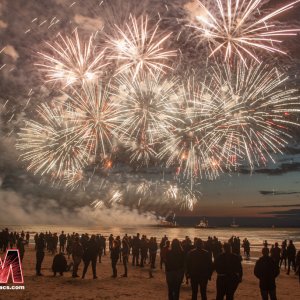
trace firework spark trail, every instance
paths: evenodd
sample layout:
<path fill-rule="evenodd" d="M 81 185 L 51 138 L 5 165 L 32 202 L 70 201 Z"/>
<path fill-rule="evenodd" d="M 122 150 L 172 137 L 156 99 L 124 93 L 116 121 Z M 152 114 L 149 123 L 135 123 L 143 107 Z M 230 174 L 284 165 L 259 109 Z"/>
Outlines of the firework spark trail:
<path fill-rule="evenodd" d="M 195 30 L 195 36 L 199 41 L 199 45 L 203 41 L 208 42 L 211 48 L 211 52 L 210 56 L 214 56 L 217 52 L 221 52 L 227 62 L 235 53 L 245 64 L 247 55 L 259 62 L 260 60 L 256 54 L 256 50 L 261 50 L 273 53 L 277 53 L 286 54 L 286 52 L 280 49 L 275 45 L 279 44 L 283 41 L 279 37 L 295 36 L 300 29 L 285 29 L 277 28 L 276 24 L 272 21 L 273 18 L 293 8 L 300 0 L 294 1 L 272 12 L 261 18 L 257 18 L 258 10 L 263 4 L 263 0 L 217 0 L 214 9 L 208 7 L 198 0 L 200 6 L 203 11 L 203 15 L 197 16 L 193 24 L 187 25 Z"/>
<path fill-rule="evenodd" d="M 112 194 L 109 200 L 108 199 L 108 203 L 112 206 L 114 206 L 121 203 L 123 199 L 124 195 L 122 191 L 118 190 L 114 190 L 113 189 Z"/>
<path fill-rule="evenodd" d="M 53 109 L 43 103 L 37 110 L 37 112 L 42 120 L 41 123 L 34 121 L 26 121 L 26 127 L 21 129 L 16 147 L 21 151 L 21 159 L 29 163 L 27 170 L 33 170 L 34 174 L 47 175 L 51 175 L 52 178 L 61 180 L 71 172 L 77 172 L 87 166 L 89 157 L 80 134 L 73 134 L 77 131 L 73 129 L 79 125 L 72 122 L 68 122 L 63 110 L 59 108 Z"/>
<path fill-rule="evenodd" d="M 165 158 L 167 167 L 174 165 L 179 165 L 178 174 L 182 172 L 184 177 L 193 180 L 197 177 L 206 177 L 210 179 L 216 178 L 221 170 L 219 162 L 223 158 L 216 155 L 215 149 L 208 144 L 210 138 L 206 139 L 214 125 L 213 121 L 211 117 L 212 103 L 211 98 L 204 94 L 206 90 L 196 83 L 194 77 L 190 77 L 185 85 L 181 89 L 177 110 L 180 117 L 180 122 L 174 119 L 172 130 L 164 138 L 161 144 L 162 146 L 158 154 L 158 158 Z"/>
<path fill-rule="evenodd" d="M 128 24 L 126 22 L 123 30 L 115 24 L 116 33 L 109 37 L 108 38 L 107 42 L 112 51 L 108 58 L 110 60 L 116 60 L 119 65 L 120 65 L 117 70 L 117 74 L 130 70 L 134 70 L 132 74 L 134 79 L 140 72 L 148 72 L 156 78 L 156 73 L 164 70 L 165 69 L 170 69 L 172 68 L 165 63 L 177 55 L 175 50 L 170 50 L 166 51 L 162 45 L 168 40 L 172 33 L 163 36 L 159 31 L 158 25 L 149 29 L 148 17 L 141 16 L 140 21 L 131 15 L 130 15 Z"/>
<path fill-rule="evenodd" d="M 176 119 L 174 115 L 175 108 L 174 104 L 177 100 L 176 87 L 178 81 L 174 78 L 164 78 L 161 72 L 157 72 L 154 77 L 148 73 L 141 73 L 132 80 L 132 76 L 127 76 L 122 74 L 116 79 L 119 86 L 119 101 L 123 107 L 122 111 L 123 117 L 119 128 L 117 129 L 119 138 L 129 150 L 131 153 L 131 161 L 137 161 L 147 165 L 152 157 L 156 157 L 156 145 L 164 135 L 168 134 L 170 128 Z"/>
<path fill-rule="evenodd" d="M 40 56 L 45 62 L 36 64 L 45 75 L 47 82 L 61 82 L 64 87 L 67 87 L 71 85 L 75 85 L 98 79 L 104 71 L 109 62 L 104 60 L 105 54 L 105 49 L 97 54 L 93 45 L 93 36 L 90 36 L 88 43 L 83 43 L 80 39 L 77 30 L 75 30 L 74 35 L 76 37 L 64 37 L 59 33 L 59 40 L 54 42 L 54 44 L 46 43 L 48 47 L 48 53 L 43 53 L 39 52 Z"/>
<path fill-rule="evenodd" d="M 164 193 L 165 197 L 166 197 L 170 200 L 175 203 L 176 206 L 183 210 L 188 210 L 193 211 L 193 210 L 195 206 L 199 201 L 202 195 L 198 190 L 190 186 L 190 183 L 185 183 L 187 182 L 179 183 L 181 182 L 178 183 L 169 185 Z"/>
<path fill-rule="evenodd" d="M 70 118 L 79 125 L 74 130 L 79 130 L 78 134 L 83 134 L 82 139 L 86 140 L 87 150 L 90 155 L 102 160 L 107 158 L 114 150 L 116 136 L 115 132 L 117 129 L 123 114 L 122 106 L 118 104 L 117 99 L 112 99 L 116 96 L 111 92 L 112 88 L 110 83 L 104 86 L 101 82 L 89 82 L 82 85 L 82 90 L 74 89 L 72 94 L 68 94 L 68 100 L 66 104 L 67 108 L 70 112 Z"/>
<path fill-rule="evenodd" d="M 300 112 L 299 97 L 296 89 L 288 89 L 284 87 L 284 83 L 288 78 L 284 74 L 280 74 L 276 68 L 271 69 L 263 65 L 251 65 L 247 68 L 244 63 L 237 63 L 234 68 L 227 65 L 223 67 L 214 67 L 212 76 L 215 83 L 215 90 L 211 90 L 207 92 L 213 94 L 211 98 L 214 103 L 214 108 L 211 112 L 211 116 L 214 121 L 214 128 L 210 134 L 212 143 L 222 147 L 223 156 L 228 156 L 226 162 L 236 164 L 239 158 L 246 159 L 251 168 L 261 163 L 266 164 L 269 158 L 273 161 L 272 154 L 278 153 L 282 153 L 282 149 L 292 137 L 289 132 L 290 128 L 300 125 L 290 118 Z"/>

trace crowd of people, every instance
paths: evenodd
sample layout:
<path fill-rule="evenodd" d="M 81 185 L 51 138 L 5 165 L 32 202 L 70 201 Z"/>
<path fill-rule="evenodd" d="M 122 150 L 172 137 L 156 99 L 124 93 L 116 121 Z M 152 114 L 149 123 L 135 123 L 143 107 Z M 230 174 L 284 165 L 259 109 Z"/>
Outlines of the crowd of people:
<path fill-rule="evenodd" d="M 131 265 L 137 267 L 149 266 L 149 276 L 154 277 L 152 272 L 156 267 L 156 259 L 159 252 L 160 259 L 159 267 L 165 270 L 169 300 L 179 299 L 180 289 L 183 282 L 191 285 L 192 293 L 192 300 L 197 299 L 199 289 L 202 300 L 207 299 L 207 286 L 213 272 L 217 272 L 216 288 L 217 294 L 215 299 L 233 299 L 236 290 L 243 277 L 241 248 L 244 248 L 244 259 L 250 259 L 250 241 L 246 237 L 241 244 L 239 237 L 232 236 L 227 242 L 223 243 L 216 237 L 210 237 L 205 241 L 198 238 L 190 239 L 187 235 L 183 241 L 174 238 L 171 242 L 166 235 L 158 243 L 155 237 L 137 234 L 133 236 L 124 235 L 123 237 L 110 235 L 107 239 L 104 235 L 72 234 L 65 234 L 63 230 L 59 235 L 55 233 L 48 232 L 33 235 L 36 254 L 36 276 L 42 276 L 41 270 L 46 251 L 53 256 L 52 270 L 55 277 L 57 273 L 61 275 L 67 271 L 72 271 L 72 277 L 77 279 L 79 266 L 83 261 L 83 270 L 80 278 L 84 279 L 90 264 L 94 279 L 97 279 L 96 269 L 97 261 L 101 263 L 102 255 L 110 255 L 113 279 L 118 277 L 117 262 L 123 263 L 123 273 L 120 277 L 127 277 L 129 260 L 131 255 Z M 300 251 L 297 252 L 293 241 L 284 240 L 279 248 L 278 242 L 271 246 L 264 240 L 262 251 L 262 256 L 255 262 L 254 274 L 259 280 L 262 299 L 276 299 L 276 288 L 275 279 L 283 266 L 289 275 L 292 269 L 300 277 Z M 22 231 L 21 233 L 11 232 L 6 228 L 0 232 L 0 250 L 4 253 L 7 249 L 15 247 L 19 249 L 21 261 L 24 258 L 25 248 L 29 246 L 30 234 Z"/>

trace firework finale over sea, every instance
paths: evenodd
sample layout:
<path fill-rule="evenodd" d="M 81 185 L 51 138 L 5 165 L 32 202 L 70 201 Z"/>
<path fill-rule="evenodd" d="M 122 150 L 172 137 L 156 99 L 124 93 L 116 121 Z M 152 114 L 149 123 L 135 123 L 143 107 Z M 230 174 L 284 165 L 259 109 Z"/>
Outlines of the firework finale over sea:
<path fill-rule="evenodd" d="M 221 198 L 213 205 L 219 205 L 223 192 L 228 194 L 223 204 L 225 215 L 236 214 L 239 208 L 250 206 L 254 191 L 247 193 L 247 181 L 252 179 L 257 195 L 255 205 L 294 205 L 295 198 L 266 200 L 264 191 L 278 192 L 277 187 L 286 195 L 298 193 L 295 179 L 298 169 L 300 113 L 299 68 L 300 1 L 253 0 L 151 1 L 67 1 L 53 0 L 43 4 L 28 0 L 22 8 L 16 3 L 4 0 L 0 7 L 0 30 L 1 114 L 2 188 L 22 195 L 26 199 L 32 196 L 34 204 L 54 198 L 59 208 L 62 202 L 67 208 L 87 206 L 94 210 L 106 210 L 124 207 L 142 212 L 157 212 L 163 215 L 171 211 L 191 214 L 195 211 L 210 215 L 212 209 L 211 198 Z M 279 188 L 270 176 L 276 169 L 281 176 L 291 176 L 290 169 L 294 171 L 292 178 L 285 178 Z M 270 214 L 269 210 L 248 208 L 243 214 Z M 20 13 L 20 22 L 16 25 L 9 21 L 9 14 L 13 11 Z M 239 187 L 239 192 L 232 194 L 232 185 Z M 240 195 L 245 195 L 243 201 L 237 202 Z M 21 10 L 26 11 L 26 16 L 22 16 Z"/>

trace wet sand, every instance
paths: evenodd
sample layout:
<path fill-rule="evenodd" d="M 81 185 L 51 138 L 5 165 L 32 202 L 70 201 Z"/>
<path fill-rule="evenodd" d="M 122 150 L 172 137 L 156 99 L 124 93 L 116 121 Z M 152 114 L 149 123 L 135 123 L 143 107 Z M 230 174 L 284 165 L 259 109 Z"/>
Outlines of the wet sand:
<path fill-rule="evenodd" d="M 152 299 L 154 300 L 167 299 L 167 288 L 164 271 L 158 268 L 153 272 L 154 278 L 149 279 L 149 268 L 132 267 L 129 263 L 128 278 L 121 278 L 119 277 L 123 272 L 123 265 L 118 263 L 118 278 L 111 278 L 112 273 L 109 256 L 104 256 L 101 264 L 97 262 L 97 273 L 98 279 L 93 280 L 91 266 L 89 268 L 85 279 L 78 278 L 73 280 L 70 272 L 66 272 L 63 277 L 59 276 L 53 277 L 51 270 L 53 255 L 46 253 L 42 268 L 42 272 L 44 276 L 40 277 L 35 276 L 35 253 L 32 244 L 26 250 L 23 262 L 24 283 L 25 287 L 25 291 L 0 291 L 0 299 L 18 299 L 22 300 L 41 299 L 45 300 L 49 299 L 53 300 L 58 299 L 129 299 L 133 300 L 142 299 Z M 253 274 L 253 264 L 248 264 L 243 264 L 244 274 L 243 282 L 240 284 L 236 293 L 236 299 L 260 299 L 258 281 Z M 300 299 L 300 286 L 298 282 L 298 278 L 292 273 L 289 277 L 283 269 L 277 280 L 277 294 L 279 300 Z M 211 280 L 208 285 L 208 299 L 215 299 L 216 295 L 215 283 L 216 277 L 216 273 L 214 273 Z M 191 287 L 183 284 L 181 290 L 181 295 L 180 299 L 191 299 Z M 81 263 L 78 275 L 82 275 L 83 263 Z M 252 254 L 258 257 L 258 252 Z M 159 256 L 157 256 L 157 262 L 159 262 Z"/>

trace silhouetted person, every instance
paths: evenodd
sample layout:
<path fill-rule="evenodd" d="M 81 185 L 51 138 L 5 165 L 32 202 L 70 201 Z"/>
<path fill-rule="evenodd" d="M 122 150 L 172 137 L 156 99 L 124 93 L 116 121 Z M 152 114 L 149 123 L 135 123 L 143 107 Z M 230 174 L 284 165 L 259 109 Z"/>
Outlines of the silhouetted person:
<path fill-rule="evenodd" d="M 68 267 L 66 258 L 62 252 L 59 252 L 61 253 L 55 255 L 53 259 L 52 268 L 54 278 L 56 275 L 56 273 L 59 273 L 62 277 L 63 275 L 63 273 L 67 271 L 67 267 Z"/>
<path fill-rule="evenodd" d="M 246 259 L 249 259 L 250 257 L 250 243 L 248 239 L 246 237 L 243 241 L 243 245 L 242 246 L 244 249 L 244 253 L 246 257 Z"/>
<path fill-rule="evenodd" d="M 287 252 L 288 268 L 287 273 L 289 276 L 291 265 L 292 265 L 294 271 L 295 271 L 296 265 L 295 266 L 296 253 L 296 249 L 294 245 L 292 239 L 291 241 L 290 239 L 289 244 L 287 247 Z"/>
<path fill-rule="evenodd" d="M 115 239 L 112 244 L 111 253 L 110 255 L 111 259 L 112 269 L 113 273 L 112 277 L 115 278 L 117 277 L 117 270 L 116 266 L 119 258 L 120 252 L 119 244 Z"/>
<path fill-rule="evenodd" d="M 17 243 L 17 248 L 19 251 L 21 261 L 22 263 L 23 259 L 25 251 L 24 243 L 25 243 L 22 237 L 19 237 Z"/>
<path fill-rule="evenodd" d="M 74 242 L 72 246 L 72 253 L 73 265 L 73 270 L 72 277 L 74 278 L 79 277 L 77 273 L 78 272 L 78 268 L 81 262 L 83 255 L 84 251 L 79 239 L 79 236 L 76 236 Z"/>
<path fill-rule="evenodd" d="M 179 300 L 180 290 L 181 285 L 184 275 L 184 263 L 185 255 L 183 250 L 178 239 L 174 239 L 171 244 L 171 249 L 167 251 L 166 256 L 166 279 L 168 287 L 168 300 Z"/>
<path fill-rule="evenodd" d="M 160 251 L 160 268 L 162 269 L 164 263 L 162 255 L 162 250 L 165 246 L 166 245 L 166 241 L 168 241 L 168 237 L 165 235 L 161 240 L 160 245 L 159 243 Z M 169 243 L 170 245 L 170 242 Z"/>
<path fill-rule="evenodd" d="M 3 252 L 6 252 L 7 248 L 8 250 L 9 240 L 9 233 L 8 228 L 4 228 L 6 229 L 2 231 L 2 240 L 3 248 Z"/>
<path fill-rule="evenodd" d="M 182 242 L 182 246 L 185 256 L 185 261 L 186 263 L 187 256 L 189 252 L 193 249 L 194 249 L 194 245 L 193 247 L 191 239 L 187 236 L 186 236 L 184 241 Z M 189 274 L 187 272 L 186 264 L 185 262 L 184 275 L 185 273 L 185 278 L 186 279 L 185 281 L 187 285 L 189 282 Z"/>
<path fill-rule="evenodd" d="M 187 256 L 187 272 L 191 278 L 192 294 L 192 300 L 197 300 L 198 288 L 199 284 L 200 286 L 201 300 L 207 300 L 207 288 L 208 280 L 210 280 L 213 271 L 212 258 L 209 252 L 203 249 L 203 243 L 201 239 L 197 239 L 195 244 L 196 248 L 190 251 Z"/>
<path fill-rule="evenodd" d="M 165 265 L 166 261 L 166 255 L 169 249 L 170 245 L 170 241 L 168 239 L 167 241 L 166 239 L 165 244 L 162 248 L 160 252 L 161 260 L 160 259 L 161 268 L 162 270 L 162 266 Z"/>
<path fill-rule="evenodd" d="M 38 276 L 42 276 L 41 271 L 41 266 L 45 255 L 44 248 L 45 250 L 45 245 L 44 234 L 42 233 L 41 232 L 37 240 L 36 249 L 36 275 Z"/>
<path fill-rule="evenodd" d="M 92 235 L 90 239 L 87 244 L 87 248 L 84 250 L 83 259 L 84 263 L 84 267 L 82 277 L 82 279 L 85 278 L 86 273 L 89 265 L 91 263 L 92 265 L 93 279 L 97 279 L 96 272 L 96 268 L 97 258 L 98 254 L 96 241 L 95 239 L 95 235 Z"/>
<path fill-rule="evenodd" d="M 157 242 L 155 237 L 151 237 L 149 244 L 149 252 L 151 268 L 154 269 L 155 269 L 155 265 L 157 252 L 158 248 Z"/>
<path fill-rule="evenodd" d="M 124 239 L 122 241 L 122 247 L 121 251 L 123 264 L 124 268 L 124 274 L 120 277 L 127 277 L 128 273 L 128 271 L 127 267 L 129 255 L 130 249 L 128 242 Z"/>
<path fill-rule="evenodd" d="M 110 251 L 113 246 L 113 243 L 114 239 L 113 234 L 110 234 L 109 239 L 108 237 L 109 243 L 109 249 Z"/>
<path fill-rule="evenodd" d="M 9 235 L 9 243 L 10 249 L 12 249 L 15 243 L 15 238 L 13 233 L 12 231 Z"/>
<path fill-rule="evenodd" d="M 263 256 L 257 261 L 255 265 L 254 272 L 255 276 L 259 279 L 259 283 L 261 295 L 263 300 L 268 300 L 269 296 L 271 300 L 276 300 L 276 288 L 275 279 L 279 274 L 279 266 L 277 262 L 269 256 L 269 249 L 267 248 L 263 248 L 262 251 Z"/>
<path fill-rule="evenodd" d="M 300 249 L 297 253 L 296 258 L 296 275 L 298 275 L 299 277 L 299 282 L 300 284 Z"/>
<path fill-rule="evenodd" d="M 28 247 L 29 245 L 30 235 L 28 231 L 26 234 L 26 243 Z"/>
<path fill-rule="evenodd" d="M 144 265 L 146 262 L 148 250 L 148 243 L 147 239 L 145 235 L 143 235 L 140 241 L 140 252 L 141 256 L 140 261 L 140 267 L 144 267 Z"/>
<path fill-rule="evenodd" d="M 62 232 L 59 236 L 59 252 L 63 252 L 65 251 L 65 247 L 67 239 L 66 234 L 65 236 L 64 231 L 62 231 Z"/>
<path fill-rule="evenodd" d="M 139 266 L 139 256 L 141 241 L 139 235 L 139 233 L 136 234 L 138 235 L 134 237 L 132 241 L 132 263 L 133 267 L 134 265 Z"/>
<path fill-rule="evenodd" d="M 103 250 L 101 242 L 101 236 L 99 235 L 97 235 L 96 238 L 97 249 L 98 253 L 98 257 L 99 263 L 101 263 L 102 253 L 103 255 Z"/>
<path fill-rule="evenodd" d="M 217 289 L 217 295 L 216 300 L 222 300 L 226 294 L 226 300 L 230 300 L 234 299 L 234 294 L 239 284 L 242 280 L 243 272 L 240 257 L 237 255 L 232 253 L 231 245 L 229 243 L 225 243 L 223 247 L 225 252 L 221 254 L 216 258 L 215 265 L 215 269 L 217 273 L 217 279 L 216 283 Z"/>
<path fill-rule="evenodd" d="M 287 245 L 286 240 L 282 242 L 281 249 L 280 265 L 280 269 L 282 264 L 284 262 L 285 269 L 286 269 L 287 263 Z"/>
<path fill-rule="evenodd" d="M 54 233 L 52 237 L 52 254 L 53 256 L 56 252 L 57 253 L 58 238 L 57 233 Z"/>
<path fill-rule="evenodd" d="M 279 267 L 280 260 L 281 250 L 279 247 L 277 242 L 276 242 L 274 247 L 271 248 L 270 254 L 271 258 L 275 261 L 276 265 Z"/>

